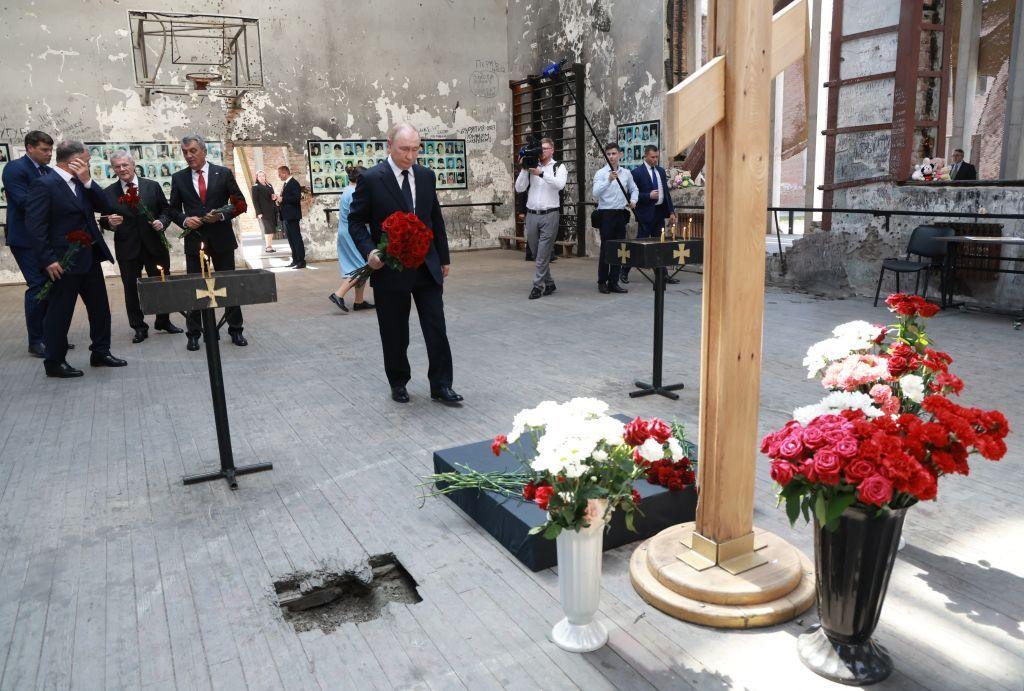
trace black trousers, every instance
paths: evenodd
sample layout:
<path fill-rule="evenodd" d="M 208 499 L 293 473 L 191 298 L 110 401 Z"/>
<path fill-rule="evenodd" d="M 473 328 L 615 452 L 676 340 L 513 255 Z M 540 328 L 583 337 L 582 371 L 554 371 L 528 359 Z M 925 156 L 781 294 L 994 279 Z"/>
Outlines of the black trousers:
<path fill-rule="evenodd" d="M 300 229 L 300 219 L 283 220 L 286 237 L 290 247 L 293 263 L 305 263 L 305 248 Z"/>
<path fill-rule="evenodd" d="M 601 239 L 601 260 L 598 264 L 598 284 L 614 285 L 618 283 L 622 267 L 615 253 L 619 247 L 613 241 L 624 239 L 626 234 L 626 227 L 629 217 L 629 212 L 624 210 L 602 210 L 601 215 L 600 235 Z"/>
<path fill-rule="evenodd" d="M 405 385 L 412 376 L 407 354 L 409 339 L 409 321 L 411 302 L 415 302 L 428 356 L 428 379 L 432 390 L 451 386 L 453 379 L 453 365 L 451 351 L 447 337 L 443 305 L 443 288 L 438 285 L 424 264 L 418 271 L 417 279 L 412 290 L 386 290 L 375 287 L 374 294 L 386 374 L 391 387 Z"/>
<path fill-rule="evenodd" d="M 64 273 L 55 283 L 49 294 L 49 303 L 44 320 L 44 333 L 46 348 L 45 362 L 56 366 L 65 361 L 68 348 L 67 334 L 72 320 L 77 299 L 81 297 L 87 311 L 90 327 L 91 351 L 100 354 L 110 353 L 111 340 L 111 318 L 108 297 L 100 262 L 94 260 L 88 271 L 82 274 Z"/>
<path fill-rule="evenodd" d="M 18 247 L 9 247 L 24 277 L 27 287 L 24 297 L 24 309 L 29 345 L 36 345 L 44 342 L 44 321 L 47 310 L 48 300 L 37 300 L 36 297 L 48 279 L 44 269 L 40 267 L 41 261 L 36 251 L 30 248 Z"/>
<path fill-rule="evenodd" d="M 234 250 L 227 250 L 222 252 L 211 252 L 207 253 L 216 271 L 235 270 Z M 243 319 L 240 306 L 225 307 L 225 315 L 227 319 L 229 334 L 243 333 Z M 198 336 L 202 333 L 201 314 L 199 310 L 187 312 L 186 326 L 187 336 Z M 201 274 L 200 262 L 198 254 L 186 254 L 186 273 L 191 274 Z"/>
<path fill-rule="evenodd" d="M 118 258 L 118 264 L 125 297 L 125 305 L 129 323 L 132 328 L 147 330 L 148 326 L 140 306 L 137 279 L 142 276 L 143 267 L 150 278 L 160 276 L 157 266 L 165 266 L 165 274 L 169 273 L 169 256 L 158 257 L 143 247 L 138 256 L 130 259 Z M 157 329 L 170 323 L 169 314 L 157 314 L 155 324 Z"/>
<path fill-rule="evenodd" d="M 660 236 L 660 234 L 665 225 L 665 218 L 656 218 L 654 221 L 646 222 L 638 220 L 638 227 L 637 238 L 643 238 Z M 625 265 L 620 273 L 628 276 L 629 267 Z"/>

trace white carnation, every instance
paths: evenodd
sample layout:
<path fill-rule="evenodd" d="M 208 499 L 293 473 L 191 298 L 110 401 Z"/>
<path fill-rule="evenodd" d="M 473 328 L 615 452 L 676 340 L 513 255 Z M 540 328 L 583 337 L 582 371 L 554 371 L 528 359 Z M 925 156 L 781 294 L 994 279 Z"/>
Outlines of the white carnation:
<path fill-rule="evenodd" d="M 919 404 L 923 401 L 924 395 L 924 379 L 918 375 L 912 374 L 907 374 L 899 379 L 899 383 L 902 393 L 909 399 L 915 403 Z"/>
<path fill-rule="evenodd" d="M 808 370 L 808 378 L 814 378 L 831 362 L 844 359 L 853 353 L 859 353 L 869 350 L 875 346 L 875 340 L 882 331 L 882 327 L 871 324 L 865 321 L 857 320 L 838 325 L 834 328 L 832 337 L 818 342 L 810 346 L 802 363 Z"/>
<path fill-rule="evenodd" d="M 663 445 L 654 438 L 650 437 L 638 448 L 638 452 L 643 459 L 650 462 L 661 460 L 665 457 Z"/>
<path fill-rule="evenodd" d="M 851 392 L 837 391 L 827 395 L 819 403 L 794 409 L 793 419 L 805 426 L 818 416 L 829 414 L 837 414 L 844 410 L 860 410 L 869 418 L 874 418 L 882 415 L 882 411 L 874 405 L 870 396 L 861 392 Z"/>
<path fill-rule="evenodd" d="M 673 461 L 680 461 L 684 456 L 682 445 L 680 443 L 675 437 L 670 437 L 668 441 L 669 451 Z"/>
<path fill-rule="evenodd" d="M 607 460 L 609 456 L 607 452 L 603 450 L 599 449 L 594 451 L 591 457 L 594 461 L 603 462 Z"/>

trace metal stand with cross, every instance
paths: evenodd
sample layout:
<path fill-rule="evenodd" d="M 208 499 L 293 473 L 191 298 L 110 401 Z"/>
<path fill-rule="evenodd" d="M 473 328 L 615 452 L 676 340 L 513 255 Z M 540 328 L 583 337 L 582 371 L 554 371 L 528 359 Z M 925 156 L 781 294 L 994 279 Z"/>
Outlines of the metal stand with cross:
<path fill-rule="evenodd" d="M 782 538 L 753 526 L 765 269 L 763 229 L 767 203 L 771 79 L 807 52 L 807 0 L 798 0 L 772 16 L 772 3 L 709 0 L 707 32 L 711 61 L 666 94 L 665 133 L 674 153 L 706 134 L 707 149 L 705 209 L 708 221 L 704 238 L 699 449 L 699 494 L 696 521 L 669 528 L 643 543 L 631 557 L 630 570 L 633 586 L 648 603 L 678 618 L 705 625 L 732 628 L 767 626 L 794 618 L 814 604 L 815 586 L 811 561 Z"/>
<path fill-rule="evenodd" d="M 184 477 L 182 483 L 186 485 L 215 480 L 224 479 L 233 490 L 238 488 L 237 476 L 270 470 L 274 467 L 268 462 L 236 467 L 233 458 L 219 346 L 219 329 L 214 308 L 276 301 L 276 281 L 273 273 L 262 269 L 210 273 L 209 277 L 186 274 L 167 277 L 140 278 L 138 284 L 142 310 L 148 314 L 200 310 L 203 331 L 220 460 L 220 470 Z"/>
<path fill-rule="evenodd" d="M 683 383 L 666 385 L 662 383 L 664 327 L 664 300 L 668 267 L 684 267 L 688 258 L 699 263 L 703 248 L 703 240 L 661 240 L 657 238 L 640 239 L 615 241 L 618 246 L 616 256 L 621 264 L 640 269 L 652 269 L 654 274 L 654 294 L 653 369 L 651 384 L 639 381 L 633 382 L 637 389 L 628 395 L 633 398 L 655 394 L 674 400 L 680 397 L 674 392 L 685 387 Z"/>

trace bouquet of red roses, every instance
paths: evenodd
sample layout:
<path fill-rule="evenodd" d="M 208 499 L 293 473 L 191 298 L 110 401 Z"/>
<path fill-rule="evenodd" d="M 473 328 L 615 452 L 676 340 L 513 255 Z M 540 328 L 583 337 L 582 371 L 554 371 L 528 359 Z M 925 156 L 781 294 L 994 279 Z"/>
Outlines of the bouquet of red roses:
<path fill-rule="evenodd" d="M 142 213 L 151 226 L 157 220 L 148 208 L 142 201 L 138 188 L 131 182 L 126 193 L 119 196 L 118 201 L 121 205 Z M 171 246 L 163 230 L 158 232 L 161 241 L 166 250 L 170 250 Z"/>
<path fill-rule="evenodd" d="M 423 264 L 430 249 L 433 238 L 433 233 L 416 214 L 405 212 L 394 212 L 381 223 L 382 237 L 376 249 L 380 251 L 381 258 L 390 269 L 397 271 L 417 268 Z M 347 275 L 360 283 L 365 282 L 373 271 L 368 264 Z"/>
<path fill-rule="evenodd" d="M 59 261 L 60 266 L 64 271 L 68 268 L 81 248 L 93 245 L 93 237 L 85 230 L 74 230 L 67 233 L 65 237 L 69 244 L 68 248 L 62 257 Z M 36 301 L 41 301 L 47 298 L 53 286 L 53 280 L 47 280 L 36 297 Z"/>
<path fill-rule="evenodd" d="M 898 323 L 887 328 L 858 320 L 835 327 L 832 337 L 811 346 L 804 361 L 810 378 L 819 377 L 830 393 L 818 403 L 798 408 L 783 428 L 764 437 L 760 450 L 771 459 L 771 476 L 780 486 L 780 503 L 784 501 L 791 524 L 802 514 L 807 521 L 812 510 L 821 525 L 834 530 L 842 513 L 854 503 L 867 507 L 900 509 L 937 498 L 937 479 L 948 474 L 969 474 L 968 458 L 972 453 L 996 462 L 1006 453 L 1007 420 L 1001 412 L 961 406 L 949 398 L 960 393 L 965 383 L 948 369 L 953 357 L 932 348 L 924 323 L 938 308 L 915 295 L 893 294 L 886 302 L 898 316 Z"/>

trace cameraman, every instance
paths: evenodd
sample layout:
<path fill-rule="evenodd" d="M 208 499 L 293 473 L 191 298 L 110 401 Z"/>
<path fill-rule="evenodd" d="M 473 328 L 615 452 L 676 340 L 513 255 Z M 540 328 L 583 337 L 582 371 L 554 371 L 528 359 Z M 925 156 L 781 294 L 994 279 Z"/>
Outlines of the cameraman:
<path fill-rule="evenodd" d="M 598 286 L 601 293 L 624 293 L 628 291 L 619 285 L 620 266 L 613 254 L 613 240 L 624 239 L 629 218 L 629 209 L 635 208 L 640 193 L 629 171 L 622 169 L 617 165 L 622 154 L 617 143 L 608 143 L 604 148 L 610 165 L 605 165 L 595 175 L 592 192 L 598 202 L 597 207 L 600 219 L 601 254 L 598 264 Z M 627 201 L 623 193 L 630 195 Z"/>
<path fill-rule="evenodd" d="M 527 192 L 525 227 L 528 247 L 536 259 L 536 271 L 529 299 L 536 299 L 554 292 L 556 287 L 551 276 L 549 264 L 558 230 L 560 205 L 559 192 L 565 187 L 567 180 L 567 168 L 553 160 L 554 141 L 546 137 L 540 140 L 541 148 L 537 161 L 531 161 L 529 154 L 522 156 L 519 161 L 522 168 L 515 182 L 516 193 Z M 528 167 L 532 162 L 535 167 Z"/>

